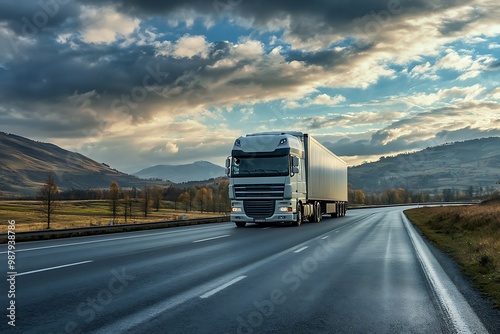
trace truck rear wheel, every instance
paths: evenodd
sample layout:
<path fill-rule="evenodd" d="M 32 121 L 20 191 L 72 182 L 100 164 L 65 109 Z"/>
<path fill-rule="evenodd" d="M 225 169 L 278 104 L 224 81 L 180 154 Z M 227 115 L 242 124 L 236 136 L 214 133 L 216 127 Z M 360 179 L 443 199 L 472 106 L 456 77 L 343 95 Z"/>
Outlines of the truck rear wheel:
<path fill-rule="evenodd" d="M 316 223 L 320 222 L 321 220 L 321 207 L 319 202 L 315 202 L 314 207 L 314 212 L 312 221 Z"/>
<path fill-rule="evenodd" d="M 247 222 L 235 222 L 236 226 L 241 228 L 244 227 L 245 227 L 246 223 Z"/>

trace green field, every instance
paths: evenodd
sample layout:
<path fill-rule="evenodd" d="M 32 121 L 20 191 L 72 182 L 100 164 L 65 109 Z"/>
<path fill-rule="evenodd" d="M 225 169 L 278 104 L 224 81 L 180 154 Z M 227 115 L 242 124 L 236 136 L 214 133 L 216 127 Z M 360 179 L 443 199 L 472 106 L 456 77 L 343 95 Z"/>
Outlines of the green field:
<path fill-rule="evenodd" d="M 405 214 L 423 233 L 429 240 L 459 263 L 463 271 L 474 283 L 480 290 L 488 295 L 496 307 L 500 309 L 500 201 L 492 201 L 478 205 L 434 207 L 427 207 L 416 209 L 406 210 Z"/>
<path fill-rule="evenodd" d="M 108 225 L 113 218 L 110 210 L 108 201 L 88 200 L 90 201 L 61 201 L 57 202 L 57 207 L 51 218 L 51 229 L 60 229 L 78 227 L 99 226 Z M 16 232 L 26 231 L 42 230 L 47 228 L 47 218 L 39 201 L 0 201 L 0 233 L 6 233 L 9 220 L 16 220 Z M 132 217 L 128 217 L 126 222 L 123 213 L 123 207 L 120 206 L 114 224 L 139 223 L 169 220 L 176 220 L 182 217 L 185 219 L 220 216 L 224 214 L 211 212 L 189 211 L 181 210 L 179 203 L 177 211 L 174 208 L 174 203 L 166 201 L 162 202 L 158 211 L 154 208 L 150 208 L 148 216 L 144 218 L 144 213 L 141 209 L 141 203 L 138 201 L 133 203 L 132 213 Z"/>

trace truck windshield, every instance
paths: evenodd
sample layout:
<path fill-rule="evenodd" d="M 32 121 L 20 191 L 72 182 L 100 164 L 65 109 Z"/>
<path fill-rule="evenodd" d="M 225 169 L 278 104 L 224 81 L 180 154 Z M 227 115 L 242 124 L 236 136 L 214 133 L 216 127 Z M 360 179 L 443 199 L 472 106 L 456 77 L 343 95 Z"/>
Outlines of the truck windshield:
<path fill-rule="evenodd" d="M 289 172 L 289 162 L 288 155 L 283 156 L 261 157 L 234 157 L 232 163 L 232 177 L 264 176 L 286 176 Z"/>

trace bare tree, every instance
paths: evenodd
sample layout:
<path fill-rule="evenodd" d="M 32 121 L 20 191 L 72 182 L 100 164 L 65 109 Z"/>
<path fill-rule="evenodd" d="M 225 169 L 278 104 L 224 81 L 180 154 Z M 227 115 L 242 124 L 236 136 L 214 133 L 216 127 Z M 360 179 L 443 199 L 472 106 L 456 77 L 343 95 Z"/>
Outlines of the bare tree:
<path fill-rule="evenodd" d="M 147 217 L 149 212 L 149 209 L 151 205 L 152 194 L 151 193 L 151 188 L 146 185 L 145 184 L 142 196 L 142 207 L 144 215 L 144 217 Z"/>
<path fill-rule="evenodd" d="M 125 190 L 127 191 L 124 191 L 123 201 L 124 211 L 124 215 L 125 223 L 127 223 L 127 216 L 132 217 L 132 211 L 131 213 L 132 207 L 132 203 L 130 194 L 130 190 Z"/>
<path fill-rule="evenodd" d="M 189 192 L 185 191 L 180 195 L 179 196 L 178 200 L 182 203 L 184 203 L 186 213 L 187 211 L 188 213 L 188 209 L 191 201 Z"/>
<path fill-rule="evenodd" d="M 361 190 L 354 190 L 354 203 L 357 204 L 365 204 L 366 197 L 363 191 Z"/>
<path fill-rule="evenodd" d="M 227 180 L 220 180 L 218 186 L 219 188 L 220 202 L 221 209 L 218 210 L 228 211 L 230 207 L 229 192 L 229 181 Z"/>
<path fill-rule="evenodd" d="M 55 182 L 53 175 L 50 173 L 48 176 L 48 182 L 41 187 L 38 194 L 41 202 L 41 209 L 44 214 L 47 218 L 47 229 L 50 229 L 50 225 L 52 216 L 57 206 L 57 200 L 59 196 L 59 190 Z"/>
<path fill-rule="evenodd" d="M 197 192 L 195 196 L 195 201 L 199 203 L 201 213 L 202 212 L 203 212 L 204 205 L 207 201 L 208 197 L 208 192 L 206 188 L 202 187 L 197 191 Z"/>
<path fill-rule="evenodd" d="M 113 217 L 113 224 L 116 218 L 121 190 L 120 189 L 117 182 L 114 180 L 110 183 L 109 189 L 109 193 L 110 209 L 112 213 Z"/>
<path fill-rule="evenodd" d="M 160 187 L 154 187 L 153 189 L 154 205 L 156 212 L 158 212 L 161 205 L 161 202 L 163 198 L 163 189 Z"/>

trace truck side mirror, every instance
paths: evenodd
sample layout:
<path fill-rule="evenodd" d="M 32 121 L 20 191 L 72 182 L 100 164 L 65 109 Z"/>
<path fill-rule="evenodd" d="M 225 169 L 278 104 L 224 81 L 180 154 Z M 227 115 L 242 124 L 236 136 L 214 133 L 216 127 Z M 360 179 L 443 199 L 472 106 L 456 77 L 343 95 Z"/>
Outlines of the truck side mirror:
<path fill-rule="evenodd" d="M 225 164 L 226 168 L 225 172 L 226 176 L 229 176 L 230 172 L 230 157 L 228 157 L 226 158 L 226 162 Z"/>
<path fill-rule="evenodd" d="M 295 174 L 299 173 L 300 169 L 299 168 L 299 158 L 295 156 L 293 156 L 292 159 L 292 173 Z"/>

